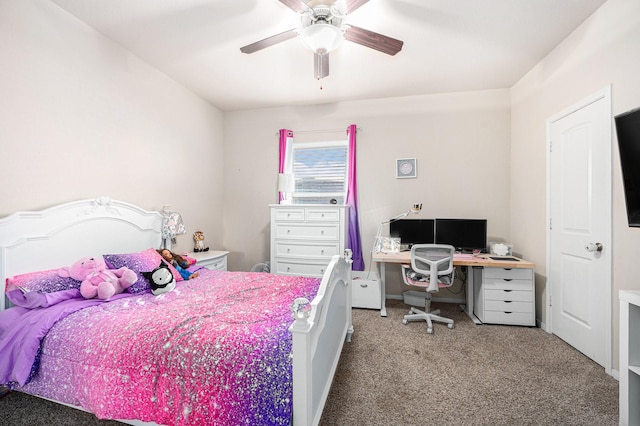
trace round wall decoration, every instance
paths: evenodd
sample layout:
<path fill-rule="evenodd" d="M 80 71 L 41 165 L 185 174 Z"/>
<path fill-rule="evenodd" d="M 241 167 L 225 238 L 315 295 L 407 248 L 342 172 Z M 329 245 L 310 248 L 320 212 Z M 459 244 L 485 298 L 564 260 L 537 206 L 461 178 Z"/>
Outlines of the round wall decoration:
<path fill-rule="evenodd" d="M 398 159 L 396 166 L 396 178 L 417 178 L 417 167 L 415 158 L 407 158 L 405 159 Z"/>

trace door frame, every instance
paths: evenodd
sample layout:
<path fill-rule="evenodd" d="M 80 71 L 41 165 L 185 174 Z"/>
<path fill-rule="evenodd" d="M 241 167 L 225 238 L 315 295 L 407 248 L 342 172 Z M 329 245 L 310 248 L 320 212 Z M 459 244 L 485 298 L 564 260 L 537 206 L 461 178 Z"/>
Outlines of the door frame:
<path fill-rule="evenodd" d="M 609 190 L 607 206 L 604 219 L 610 226 L 602 242 L 607 248 L 601 260 L 605 263 L 608 279 L 603 305 L 605 326 L 604 328 L 605 336 L 605 363 L 604 367 L 607 374 L 612 375 L 612 277 L 612 234 L 613 230 L 612 215 L 613 190 L 612 185 L 612 175 L 613 171 L 612 162 L 612 132 L 613 128 L 612 103 L 611 98 L 612 88 L 610 83 L 609 85 L 547 119 L 546 126 L 547 151 L 546 156 L 546 262 L 546 306 L 545 331 L 553 333 L 552 303 L 551 294 L 553 286 L 550 267 L 551 263 L 551 188 L 551 129 L 553 123 L 591 104 L 601 100 L 605 101 L 605 107 L 608 125 L 605 129 L 604 142 L 609 145 L 608 154 L 605 160 L 608 165 L 609 170 L 604 178 L 608 181 L 606 186 Z"/>

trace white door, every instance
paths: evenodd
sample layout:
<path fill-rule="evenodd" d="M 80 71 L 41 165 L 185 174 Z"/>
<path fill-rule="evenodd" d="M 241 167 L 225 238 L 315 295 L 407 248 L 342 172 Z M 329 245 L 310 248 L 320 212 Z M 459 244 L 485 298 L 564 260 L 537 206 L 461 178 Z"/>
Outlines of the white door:
<path fill-rule="evenodd" d="M 559 337 L 604 367 L 609 373 L 611 366 L 611 208 L 611 127 L 610 87 L 567 110 L 551 118 L 548 123 L 549 147 L 549 220 L 548 257 L 550 290 L 548 298 L 551 314 L 551 331 Z"/>

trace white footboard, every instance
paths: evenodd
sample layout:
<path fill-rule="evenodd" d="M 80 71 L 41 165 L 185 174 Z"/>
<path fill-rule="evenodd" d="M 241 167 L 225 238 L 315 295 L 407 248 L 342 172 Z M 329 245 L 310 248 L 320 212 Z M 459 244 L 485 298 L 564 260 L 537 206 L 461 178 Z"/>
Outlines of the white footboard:
<path fill-rule="evenodd" d="M 334 256 L 323 278 L 317 295 L 311 303 L 305 299 L 296 299 L 294 306 L 295 321 L 290 328 L 293 337 L 293 426 L 314 426 L 319 423 L 323 410 L 339 360 L 344 341 L 350 341 L 353 330 L 351 315 L 351 253 L 348 249 L 344 256 Z"/>

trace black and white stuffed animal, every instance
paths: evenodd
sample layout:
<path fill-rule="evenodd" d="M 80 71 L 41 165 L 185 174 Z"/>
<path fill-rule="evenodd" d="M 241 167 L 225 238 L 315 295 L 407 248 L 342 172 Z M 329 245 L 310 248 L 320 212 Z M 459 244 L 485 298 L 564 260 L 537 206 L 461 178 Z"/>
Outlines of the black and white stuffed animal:
<path fill-rule="evenodd" d="M 167 264 L 162 261 L 157 268 L 150 272 L 142 272 L 143 276 L 150 282 L 152 293 L 157 296 L 172 291 L 176 285 L 176 281 Z"/>

